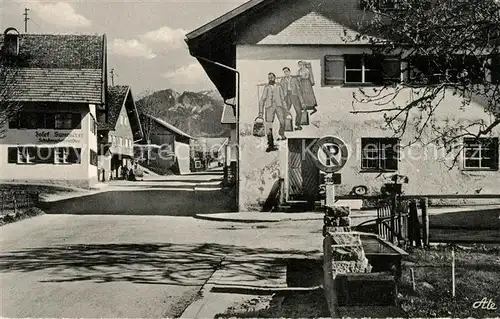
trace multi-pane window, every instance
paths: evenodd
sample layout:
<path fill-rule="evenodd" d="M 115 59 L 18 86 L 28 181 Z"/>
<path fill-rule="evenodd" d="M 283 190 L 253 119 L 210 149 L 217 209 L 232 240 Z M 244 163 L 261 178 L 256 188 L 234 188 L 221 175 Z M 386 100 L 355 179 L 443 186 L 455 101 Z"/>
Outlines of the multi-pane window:
<path fill-rule="evenodd" d="M 57 113 L 55 117 L 55 128 L 58 129 L 71 129 L 80 128 L 81 124 L 81 115 L 78 113 Z"/>
<path fill-rule="evenodd" d="M 471 56 L 455 55 L 455 56 L 447 58 L 432 56 L 418 56 L 412 57 L 409 63 L 409 82 L 428 84 L 437 84 L 445 82 L 455 83 L 460 82 L 482 83 L 485 79 L 485 73 L 482 65 L 483 61 L 476 56 Z"/>
<path fill-rule="evenodd" d="M 43 146 L 39 147 L 31 146 L 20 146 L 16 147 L 8 147 L 8 163 L 27 164 L 77 164 L 81 163 L 81 148 L 65 147 L 49 147 Z"/>
<path fill-rule="evenodd" d="M 498 170 L 499 166 L 499 149 L 498 138 L 485 138 L 487 137 L 478 139 L 472 138 L 464 138 L 464 168 L 468 169 Z"/>
<path fill-rule="evenodd" d="M 392 171 L 397 170 L 399 157 L 398 154 L 399 140 L 396 138 L 362 138 L 361 142 L 362 146 L 361 167 L 363 170 L 376 171 Z"/>
<path fill-rule="evenodd" d="M 76 129 L 80 128 L 81 116 L 79 113 L 51 113 L 29 112 L 19 112 L 17 115 L 9 120 L 9 128 L 14 129 Z"/>
<path fill-rule="evenodd" d="M 36 147 L 32 146 L 26 146 L 22 147 L 18 147 L 17 150 L 17 163 L 20 164 L 33 164 L 35 163 L 36 155 Z"/>
<path fill-rule="evenodd" d="M 380 55 L 374 55 L 352 54 L 353 55 L 335 56 L 329 55 L 325 56 L 324 65 L 324 85 L 352 84 L 357 85 L 377 85 L 400 82 L 401 74 L 401 65 L 399 59 L 391 57 L 384 57 Z"/>
<path fill-rule="evenodd" d="M 67 148 L 56 148 L 54 149 L 55 155 L 55 164 L 67 164 L 69 160 L 69 149 Z"/>

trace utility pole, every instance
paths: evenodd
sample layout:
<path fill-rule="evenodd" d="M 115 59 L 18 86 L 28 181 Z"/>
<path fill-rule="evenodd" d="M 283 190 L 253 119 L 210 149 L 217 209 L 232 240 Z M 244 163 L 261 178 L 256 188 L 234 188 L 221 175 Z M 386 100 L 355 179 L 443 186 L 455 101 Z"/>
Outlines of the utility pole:
<path fill-rule="evenodd" d="M 30 18 L 28 16 L 28 11 L 30 10 L 29 8 L 25 8 L 24 11 L 25 11 L 23 15 L 24 16 L 25 32 L 26 34 L 27 32 L 27 25 L 28 21 Z"/>
<path fill-rule="evenodd" d="M 114 76 L 117 74 L 114 72 L 114 68 L 113 67 L 110 71 L 111 83 L 113 87 L 114 85 Z"/>

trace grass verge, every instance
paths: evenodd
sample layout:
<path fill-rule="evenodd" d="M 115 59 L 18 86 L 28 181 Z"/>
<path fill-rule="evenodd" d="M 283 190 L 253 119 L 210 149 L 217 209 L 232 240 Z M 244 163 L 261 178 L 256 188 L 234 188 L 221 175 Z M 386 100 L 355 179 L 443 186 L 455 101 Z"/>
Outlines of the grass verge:
<path fill-rule="evenodd" d="M 500 317 L 500 245 L 475 245 L 473 246 L 455 246 L 455 297 L 452 296 L 451 246 L 439 246 L 426 249 L 408 249 L 410 254 L 406 259 L 405 268 L 399 288 L 398 300 L 402 308 L 412 317 Z M 475 302 L 485 299 L 495 304 L 496 309 L 486 309 Z M 415 291 L 412 286 L 410 267 L 414 272 Z"/>

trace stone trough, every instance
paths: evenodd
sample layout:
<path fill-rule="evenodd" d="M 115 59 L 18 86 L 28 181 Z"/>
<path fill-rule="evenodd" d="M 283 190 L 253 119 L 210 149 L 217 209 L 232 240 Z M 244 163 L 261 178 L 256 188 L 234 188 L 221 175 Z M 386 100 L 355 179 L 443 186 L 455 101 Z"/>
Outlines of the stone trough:
<path fill-rule="evenodd" d="M 350 231 L 350 208 L 345 206 L 328 207 L 325 215 L 323 233 L 324 237 L 323 246 L 323 255 L 308 259 L 296 260 L 289 260 L 287 267 L 287 282 L 289 286 L 300 287 L 323 286 L 327 302 L 332 315 L 339 306 L 389 306 L 395 304 L 397 284 L 401 276 L 401 265 L 402 259 L 407 253 L 396 246 L 381 239 L 375 234 Z"/>

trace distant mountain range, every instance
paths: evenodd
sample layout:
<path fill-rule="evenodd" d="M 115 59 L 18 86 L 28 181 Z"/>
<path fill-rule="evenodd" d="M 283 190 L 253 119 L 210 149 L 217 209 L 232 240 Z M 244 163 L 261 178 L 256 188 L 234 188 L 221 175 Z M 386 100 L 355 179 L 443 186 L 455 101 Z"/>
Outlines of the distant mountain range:
<path fill-rule="evenodd" d="M 142 98 L 136 102 L 139 112 L 148 113 L 165 121 L 173 125 L 194 137 L 224 137 L 229 136 L 229 127 L 220 123 L 224 105 L 223 99 L 216 91 L 208 90 L 197 92 L 186 91 L 182 93 L 177 92 L 171 89 L 167 89 L 154 92 L 148 96 Z"/>

